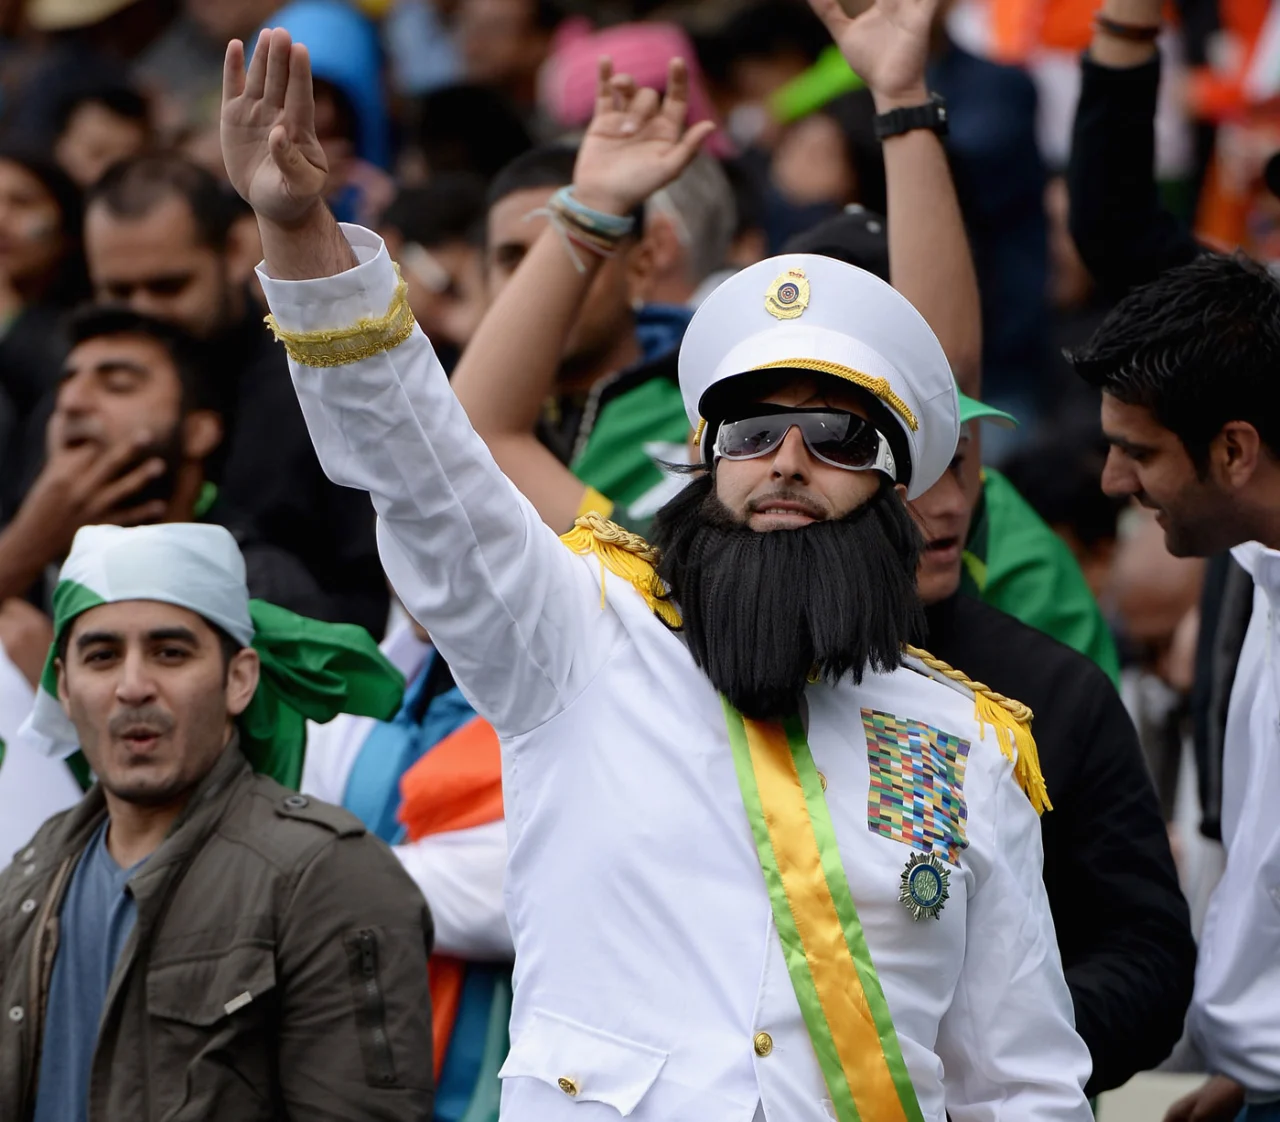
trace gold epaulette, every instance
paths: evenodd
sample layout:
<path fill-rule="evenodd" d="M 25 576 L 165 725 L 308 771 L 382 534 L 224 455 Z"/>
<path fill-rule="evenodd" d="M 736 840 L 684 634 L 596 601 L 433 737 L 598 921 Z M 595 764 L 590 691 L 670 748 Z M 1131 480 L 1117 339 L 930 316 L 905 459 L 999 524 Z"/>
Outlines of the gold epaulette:
<path fill-rule="evenodd" d="M 1052 808 L 1038 759 L 1038 753 L 1031 729 L 1033 713 L 1027 705 L 1001 694 L 920 648 L 904 644 L 904 653 L 947 681 L 959 685 L 972 694 L 975 702 L 975 715 L 981 734 L 985 735 L 985 726 L 992 726 L 1003 755 L 1014 765 L 1014 776 L 1039 815 Z"/>
<path fill-rule="evenodd" d="M 293 332 L 282 329 L 273 314 L 264 318 L 277 341 L 283 344 L 290 358 L 301 365 L 314 368 L 326 368 L 356 363 L 397 347 L 409 337 L 416 322 L 408 302 L 407 287 L 396 264 L 397 285 L 386 314 L 381 317 L 361 319 L 348 328 L 305 332 Z"/>
<path fill-rule="evenodd" d="M 594 513 L 589 513 L 578 517 L 572 530 L 561 536 L 561 541 L 575 552 L 583 555 L 594 554 L 601 565 L 601 604 L 605 602 L 605 570 L 627 581 L 637 590 L 654 613 L 671 627 L 680 627 L 681 619 L 676 607 L 667 596 L 655 569 L 659 556 L 658 551 L 641 537 Z"/>

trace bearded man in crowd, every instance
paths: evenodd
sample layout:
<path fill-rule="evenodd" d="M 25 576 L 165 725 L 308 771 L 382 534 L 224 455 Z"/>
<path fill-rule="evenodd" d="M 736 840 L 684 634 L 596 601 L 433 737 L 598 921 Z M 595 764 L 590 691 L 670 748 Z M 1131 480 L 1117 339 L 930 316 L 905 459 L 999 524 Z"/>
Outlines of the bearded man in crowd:
<path fill-rule="evenodd" d="M 960 427 L 952 373 L 936 337 L 903 296 L 867 273 L 828 259 L 793 254 L 749 268 L 716 291 L 697 314 L 680 351 L 680 385 L 706 473 L 699 489 L 661 515 L 658 551 L 597 516 L 558 540 L 499 470 L 467 419 L 408 307 L 381 239 L 328 214 L 306 51 L 278 29 L 263 34 L 246 75 L 242 44 L 228 48 L 222 131 L 228 175 L 257 213 L 266 259 L 259 272 L 318 453 L 332 479 L 372 493 L 387 575 L 501 742 L 510 851 L 506 897 L 518 962 L 502 1112 L 510 1118 L 764 1119 L 893 1118 L 972 1122 L 999 1114 L 1058 1122 L 1086 1122 L 1088 1054 L 1074 1028 L 1041 877 L 1037 810 L 1048 806 L 1025 709 L 909 646 L 919 611 L 913 587 L 919 542 L 900 500 L 924 493 L 950 464 Z M 534 255 L 609 253 L 627 233 L 634 207 L 691 160 L 707 128 L 683 129 L 688 75 L 673 63 L 664 98 L 602 65 L 596 110 L 569 191 L 559 195 Z M 877 70 L 881 110 L 921 108 L 928 93 L 892 75 L 918 72 L 934 5 L 928 0 L 885 0 L 854 22 L 833 1 L 815 0 L 856 70 Z M 890 144 L 938 143 L 911 113 Z M 852 1001 L 870 1015 L 843 1016 Z"/>

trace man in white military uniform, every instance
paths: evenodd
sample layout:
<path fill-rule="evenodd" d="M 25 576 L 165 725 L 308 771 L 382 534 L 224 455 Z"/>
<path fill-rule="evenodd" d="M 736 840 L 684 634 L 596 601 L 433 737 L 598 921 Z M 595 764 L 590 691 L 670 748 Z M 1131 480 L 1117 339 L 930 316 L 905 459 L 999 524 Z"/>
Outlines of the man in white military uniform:
<path fill-rule="evenodd" d="M 506 904 L 517 953 L 511 1053 L 503 1070 L 505 1119 L 840 1122 L 1087 1122 L 1088 1053 L 1075 1033 L 1041 877 L 1037 807 L 1046 803 L 1024 710 L 900 653 L 918 615 L 912 592 L 918 541 L 899 495 L 923 493 L 949 464 L 958 435 L 956 392 L 942 350 L 919 314 L 885 283 L 830 259 L 796 256 L 761 263 L 719 288 L 695 317 L 681 353 L 681 385 L 708 469 L 665 510 L 654 537 L 668 555 L 595 518 L 559 541 L 500 471 L 465 419 L 377 236 L 335 223 L 321 202 L 325 160 L 314 135 L 308 56 L 279 29 L 260 39 L 247 76 L 240 43 L 229 47 L 221 133 L 230 178 L 258 214 L 266 261 L 260 273 L 320 458 L 334 480 L 372 493 L 384 566 L 408 610 L 427 627 L 468 697 L 501 737 L 510 857 Z M 565 252 L 608 252 L 625 233 L 625 214 L 691 157 L 706 130 L 683 128 L 686 75 L 674 64 L 663 101 L 603 68 L 596 114 L 579 159 L 601 191 L 559 199 L 547 242 L 563 237 Z M 886 0 L 854 25 L 878 53 L 925 48 L 929 0 Z"/>

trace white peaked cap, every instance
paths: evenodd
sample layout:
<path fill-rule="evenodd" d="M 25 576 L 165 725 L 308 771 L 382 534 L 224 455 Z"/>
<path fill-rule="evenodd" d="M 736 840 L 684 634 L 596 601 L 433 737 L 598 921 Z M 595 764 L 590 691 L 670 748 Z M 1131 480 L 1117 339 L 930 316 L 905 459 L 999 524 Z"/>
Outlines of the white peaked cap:
<path fill-rule="evenodd" d="M 941 477 L 954 457 L 960 431 L 957 391 L 947 356 L 926 321 L 900 293 L 867 271 L 827 257 L 808 254 L 789 254 L 766 259 L 731 276 L 709 295 L 691 321 L 679 351 L 679 380 L 689 421 L 697 428 L 705 459 L 707 436 L 703 405 L 709 390 L 739 375 L 770 370 L 809 371 L 838 377 L 876 396 L 901 428 L 912 464 L 907 498 L 918 498 Z"/>

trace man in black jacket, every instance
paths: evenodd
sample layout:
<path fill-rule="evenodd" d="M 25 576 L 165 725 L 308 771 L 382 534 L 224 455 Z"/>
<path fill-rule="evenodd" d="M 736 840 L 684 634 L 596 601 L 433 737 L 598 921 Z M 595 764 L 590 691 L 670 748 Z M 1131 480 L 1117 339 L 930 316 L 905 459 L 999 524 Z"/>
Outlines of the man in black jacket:
<path fill-rule="evenodd" d="M 1162 0 L 1105 0 L 1091 46 L 1082 59 L 1082 86 L 1076 114 L 1068 175 L 1071 235 L 1102 294 L 1112 299 L 1207 251 L 1184 224 L 1161 207 L 1155 180 L 1155 122 L 1161 63 L 1156 43 L 1163 12 Z M 1195 681 L 1191 700 L 1202 813 L 1201 830 L 1209 838 L 1221 839 L 1221 781 L 1227 705 L 1253 602 L 1253 584 L 1247 573 L 1226 553 L 1210 560 L 1202 603 Z"/>
<path fill-rule="evenodd" d="M 1179 1038 L 1192 989 L 1195 955 L 1187 905 L 1181 894 L 1156 796 L 1143 760 L 1134 727 L 1110 680 L 1091 660 L 996 609 L 960 593 L 960 550 L 925 550 L 918 585 L 926 607 L 929 651 L 1002 693 L 1031 706 L 1041 765 L 1054 810 L 1043 815 L 1044 877 L 1079 1032 L 1089 1048 L 1094 1068 L 1086 1092 L 1095 1096 L 1162 1062 Z M 958 480 L 970 441 L 963 435 L 950 471 L 912 506 L 929 542 L 964 542 L 973 512 Z"/>
<path fill-rule="evenodd" d="M 224 382 L 221 405 L 228 433 L 217 476 L 222 495 L 258 537 L 298 560 L 326 598 L 319 618 L 361 624 L 378 637 L 385 625 L 389 599 L 376 550 L 373 513 L 366 496 L 330 483 L 319 467 L 290 379 L 283 350 L 273 341 L 247 289 L 259 250 L 236 222 L 232 203 L 210 174 L 178 155 L 147 155 L 115 165 L 91 191 L 86 205 L 85 240 L 92 282 L 99 301 L 124 304 L 139 313 L 174 323 L 209 344 Z"/>

